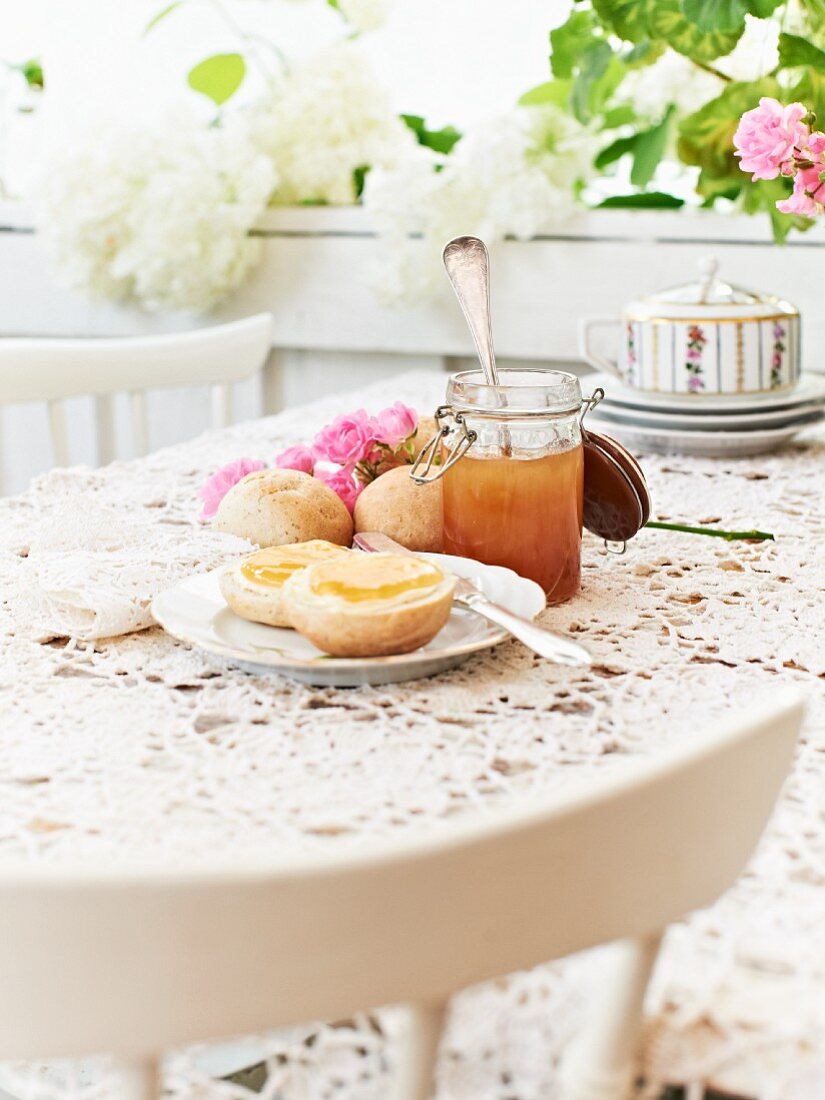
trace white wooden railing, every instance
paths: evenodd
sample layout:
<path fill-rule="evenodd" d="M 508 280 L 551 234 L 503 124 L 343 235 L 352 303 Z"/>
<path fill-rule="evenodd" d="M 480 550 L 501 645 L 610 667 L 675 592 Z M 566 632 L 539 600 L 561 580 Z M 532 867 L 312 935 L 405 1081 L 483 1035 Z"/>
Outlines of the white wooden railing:
<path fill-rule="evenodd" d="M 376 234 L 365 211 L 359 208 L 277 208 L 269 211 L 257 231 L 264 241 L 262 262 L 239 292 L 209 318 L 180 314 L 153 315 L 131 306 L 92 301 L 58 286 L 33 230 L 31 213 L 19 205 L 0 204 L 0 335 L 100 336 L 168 332 L 270 310 L 273 315 L 273 352 L 261 383 L 237 387 L 238 414 L 250 416 L 306 400 L 332 389 L 346 390 L 413 366 L 450 366 L 473 353 L 470 339 L 447 285 L 426 304 L 392 309 L 381 306 L 374 291 L 375 272 L 385 245 Z M 697 212 L 647 212 L 595 211 L 576 216 L 561 230 L 528 242 L 507 241 L 493 250 L 493 307 L 496 344 L 502 361 L 574 363 L 578 360 L 576 325 L 581 315 L 615 313 L 627 299 L 694 278 L 699 259 L 712 252 L 719 260 L 723 277 L 753 288 L 776 292 L 796 303 L 803 313 L 803 367 L 825 370 L 825 316 L 819 307 L 819 280 L 825 264 L 825 225 L 780 247 L 773 245 L 766 220 Z M 8 484 L 18 488 L 49 461 L 42 425 L 33 409 L 2 418 L 3 456 Z M 209 421 L 208 393 L 200 401 L 153 394 L 151 445 L 158 446 L 200 431 Z M 88 430 L 88 441 L 72 459 L 95 462 L 94 434 Z M 73 414 L 76 424 L 91 426 L 89 409 L 79 403 Z"/>

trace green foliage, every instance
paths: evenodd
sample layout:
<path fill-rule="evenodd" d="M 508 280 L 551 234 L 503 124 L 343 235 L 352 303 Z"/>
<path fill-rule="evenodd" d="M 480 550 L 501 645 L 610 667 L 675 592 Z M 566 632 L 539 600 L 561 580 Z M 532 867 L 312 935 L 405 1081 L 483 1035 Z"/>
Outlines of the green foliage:
<path fill-rule="evenodd" d="M 518 100 L 518 104 L 524 106 L 534 106 L 551 105 L 562 108 L 568 105 L 572 81 L 555 79 L 538 85 L 524 93 Z"/>
<path fill-rule="evenodd" d="M 793 68 L 799 66 L 811 66 L 816 72 L 825 74 L 825 51 L 820 49 L 806 38 L 786 33 L 781 33 L 779 39 L 779 63 L 781 68 Z"/>
<path fill-rule="evenodd" d="M 583 54 L 593 43 L 598 25 L 591 9 L 579 10 L 574 9 L 565 23 L 550 32 L 551 55 L 550 62 L 552 75 L 558 78 L 568 79 L 573 76 L 575 67 L 579 62 Z"/>
<path fill-rule="evenodd" d="M 191 69 L 187 79 L 190 87 L 212 100 L 217 106 L 221 106 L 238 90 L 244 79 L 246 72 L 246 64 L 242 55 L 237 53 L 214 54 L 205 59 Z"/>
<path fill-rule="evenodd" d="M 647 0 L 647 24 L 650 37 L 662 39 L 674 50 L 700 63 L 705 63 L 731 52 L 744 29 L 744 18 L 739 28 L 732 31 L 719 31 L 705 32 L 686 18 L 679 0 Z"/>
<path fill-rule="evenodd" d="M 37 59 L 31 58 L 14 67 L 20 71 L 29 87 L 37 88 L 42 90 L 44 87 L 44 75 L 41 62 Z"/>
<path fill-rule="evenodd" d="M 598 204 L 600 208 L 661 209 L 677 209 L 684 206 L 684 200 L 675 196 L 662 192 L 643 192 L 634 194 L 610 196 Z"/>
<path fill-rule="evenodd" d="M 452 126 L 447 126 L 439 130 L 428 130 L 424 117 L 408 114 L 401 114 L 401 118 L 404 122 L 415 134 L 419 143 L 439 153 L 449 154 L 454 146 L 461 139 L 462 134 Z"/>
<path fill-rule="evenodd" d="M 639 187 L 646 187 L 652 178 L 661 160 L 664 153 L 675 108 L 670 107 L 659 124 L 637 135 L 633 158 L 633 167 L 631 173 L 631 183 Z"/>
<path fill-rule="evenodd" d="M 674 111 L 671 107 L 659 124 L 653 127 L 615 140 L 599 152 L 594 160 L 594 168 L 601 169 L 616 161 L 625 155 L 632 154 L 633 162 L 631 173 L 631 183 L 635 186 L 645 188 L 652 178 L 665 150 L 673 117 Z"/>
<path fill-rule="evenodd" d="M 741 34 L 744 27 L 744 17 L 747 10 L 745 0 L 682 0 L 682 8 L 685 18 L 698 27 L 702 32 L 737 32 Z"/>
<path fill-rule="evenodd" d="M 144 36 L 148 33 L 174 11 L 181 6 L 183 0 L 173 0 L 168 4 L 157 12 L 149 21 L 146 25 L 143 31 Z"/>
<path fill-rule="evenodd" d="M 756 82 L 730 82 L 721 94 L 684 119 L 679 126 L 678 153 L 684 163 L 701 167 L 708 178 L 716 179 L 741 175 L 734 152 L 732 139 L 742 114 L 757 104 L 761 96 L 776 96 L 780 90 L 774 78 L 768 77 Z"/>
<path fill-rule="evenodd" d="M 649 37 L 648 31 L 647 14 L 649 5 L 648 0 L 593 0 L 593 7 L 603 24 L 625 42 L 640 43 Z"/>

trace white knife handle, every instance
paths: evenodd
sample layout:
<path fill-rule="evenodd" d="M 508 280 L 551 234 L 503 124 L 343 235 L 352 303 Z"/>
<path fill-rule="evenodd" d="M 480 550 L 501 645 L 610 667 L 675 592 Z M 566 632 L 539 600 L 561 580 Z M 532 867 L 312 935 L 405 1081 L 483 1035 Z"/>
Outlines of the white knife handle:
<path fill-rule="evenodd" d="M 461 598 L 463 602 L 473 610 L 506 629 L 516 638 L 539 655 L 547 659 L 563 665 L 584 667 L 592 665 L 592 659 L 586 649 L 578 644 L 539 625 L 515 614 L 479 594 Z"/>

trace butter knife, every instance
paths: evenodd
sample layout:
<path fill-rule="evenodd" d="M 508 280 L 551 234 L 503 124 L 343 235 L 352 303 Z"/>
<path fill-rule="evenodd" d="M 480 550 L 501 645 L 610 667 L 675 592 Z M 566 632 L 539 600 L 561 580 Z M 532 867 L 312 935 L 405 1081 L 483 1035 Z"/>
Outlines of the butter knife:
<path fill-rule="evenodd" d="M 469 580 L 458 576 L 454 596 L 455 601 L 507 630 L 527 647 L 546 659 L 556 663 L 571 666 L 588 666 L 592 663 L 590 655 L 584 647 L 529 620 L 515 614 L 502 606 L 491 601 Z M 412 553 L 388 536 L 377 532 L 360 532 L 354 536 L 354 544 L 366 552 Z"/>

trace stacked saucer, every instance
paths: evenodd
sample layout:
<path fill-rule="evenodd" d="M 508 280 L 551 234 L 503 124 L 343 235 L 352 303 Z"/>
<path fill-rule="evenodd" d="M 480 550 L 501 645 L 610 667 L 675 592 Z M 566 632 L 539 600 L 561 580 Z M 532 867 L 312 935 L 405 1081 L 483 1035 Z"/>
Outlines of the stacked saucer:
<path fill-rule="evenodd" d="M 670 453 L 714 457 L 749 456 L 769 451 L 788 441 L 803 428 L 825 418 L 825 374 L 804 373 L 793 387 L 758 393 L 701 395 L 645 391 L 626 386 L 610 373 L 588 375 L 583 381 L 585 389 L 603 388 L 605 397 L 588 417 L 587 426 L 616 437 L 633 450 L 651 453 Z"/>

